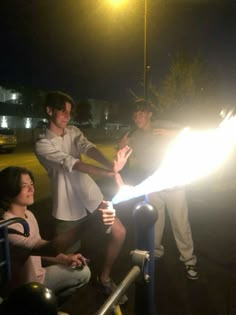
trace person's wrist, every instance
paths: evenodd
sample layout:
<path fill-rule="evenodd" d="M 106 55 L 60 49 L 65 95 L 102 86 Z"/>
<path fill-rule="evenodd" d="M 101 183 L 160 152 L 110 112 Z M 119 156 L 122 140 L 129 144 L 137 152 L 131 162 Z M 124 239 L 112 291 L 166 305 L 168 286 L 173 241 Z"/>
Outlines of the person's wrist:
<path fill-rule="evenodd" d="M 58 260 L 60 264 L 65 265 L 67 265 L 69 261 L 69 259 L 68 255 L 66 255 L 62 253 L 60 253 L 57 257 Z"/>
<path fill-rule="evenodd" d="M 112 170 L 107 170 L 107 172 L 106 173 L 108 177 L 113 177 L 114 175 L 114 171 Z"/>

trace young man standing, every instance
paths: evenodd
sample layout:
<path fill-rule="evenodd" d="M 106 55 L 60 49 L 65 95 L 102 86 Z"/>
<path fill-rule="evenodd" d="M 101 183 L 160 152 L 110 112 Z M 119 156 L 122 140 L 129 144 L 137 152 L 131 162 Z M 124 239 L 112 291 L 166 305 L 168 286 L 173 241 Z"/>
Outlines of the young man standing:
<path fill-rule="evenodd" d="M 136 105 L 133 116 L 136 129 L 133 133 L 128 133 L 121 139 L 119 148 L 129 145 L 133 151 L 130 161 L 130 169 L 128 178 L 131 180 L 131 184 L 138 184 L 149 176 L 153 174 L 155 170 L 159 167 L 161 161 L 164 156 L 166 147 L 171 139 L 171 135 L 176 134 L 176 130 L 170 129 L 156 129 L 162 126 L 154 126 L 152 121 L 153 111 L 153 107 L 144 101 L 138 101 Z M 192 237 L 191 229 L 188 218 L 188 207 L 184 188 L 173 189 L 152 193 L 148 195 L 149 202 L 155 206 L 158 211 L 158 219 L 155 224 L 155 258 L 160 258 L 164 253 L 164 248 L 161 244 L 163 232 L 165 224 L 165 209 L 167 209 L 169 215 L 176 244 L 180 254 L 180 260 L 185 264 L 186 270 L 186 276 L 193 281 L 199 278 L 199 274 L 196 267 L 197 260 L 194 254 L 194 247 Z M 170 128 L 175 127 L 173 123 Z"/>
<path fill-rule="evenodd" d="M 100 175 L 119 179 L 119 172 L 125 164 L 131 152 L 128 146 L 118 152 L 116 160 L 112 163 L 97 149 L 95 145 L 88 140 L 79 129 L 73 126 L 68 126 L 71 116 L 74 104 L 73 99 L 68 95 L 57 91 L 47 93 L 45 104 L 45 109 L 48 119 L 48 127 L 46 130 L 45 135 L 36 142 L 35 151 L 37 157 L 47 171 L 51 181 L 53 196 L 53 215 L 56 220 L 56 227 L 57 233 L 68 230 L 77 226 L 79 228 L 86 220 L 100 220 L 98 208 L 103 200 L 103 196 L 98 186 L 89 175 Z M 110 294 L 114 288 L 114 285 L 110 278 L 110 273 L 113 265 L 120 251 L 125 238 L 126 232 L 124 227 L 117 217 L 110 230 L 110 236 L 103 269 L 98 281 L 105 293 Z M 82 153 L 100 163 L 104 168 L 99 167 L 83 162 L 81 155 Z M 72 250 L 78 250 L 77 246 Z M 91 231 L 91 236 L 93 235 L 93 231 Z"/>

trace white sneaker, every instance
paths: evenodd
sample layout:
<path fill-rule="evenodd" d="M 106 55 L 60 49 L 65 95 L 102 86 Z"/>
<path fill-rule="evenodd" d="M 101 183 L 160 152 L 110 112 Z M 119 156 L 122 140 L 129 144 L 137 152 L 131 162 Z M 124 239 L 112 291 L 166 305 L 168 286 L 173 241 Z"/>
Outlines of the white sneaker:
<path fill-rule="evenodd" d="M 163 257 L 164 253 L 164 247 L 165 246 L 161 245 L 159 247 L 154 249 L 154 259 L 157 260 Z"/>
<path fill-rule="evenodd" d="M 186 274 L 187 278 L 191 280 L 195 280 L 199 279 L 199 273 L 197 269 L 197 266 L 195 265 L 185 265 L 186 269 Z"/>

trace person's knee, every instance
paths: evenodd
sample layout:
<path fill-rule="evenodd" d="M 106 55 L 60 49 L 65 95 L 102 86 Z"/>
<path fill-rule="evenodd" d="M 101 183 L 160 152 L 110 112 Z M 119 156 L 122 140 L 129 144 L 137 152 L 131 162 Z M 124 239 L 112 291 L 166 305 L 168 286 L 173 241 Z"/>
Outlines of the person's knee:
<path fill-rule="evenodd" d="M 88 266 L 84 266 L 83 271 L 84 284 L 88 283 L 90 280 L 91 276 L 91 272 L 89 267 Z"/>
<path fill-rule="evenodd" d="M 126 236 L 126 230 L 124 226 L 119 220 L 120 219 L 116 219 L 112 227 L 112 234 L 113 238 L 114 238 L 119 241 L 122 242 L 125 240 Z"/>
<path fill-rule="evenodd" d="M 88 266 L 84 266 L 82 270 L 79 270 L 77 278 L 78 283 L 75 285 L 77 286 L 79 282 L 80 285 L 84 285 L 88 283 L 90 280 L 91 276 L 91 272 L 89 267 Z"/>

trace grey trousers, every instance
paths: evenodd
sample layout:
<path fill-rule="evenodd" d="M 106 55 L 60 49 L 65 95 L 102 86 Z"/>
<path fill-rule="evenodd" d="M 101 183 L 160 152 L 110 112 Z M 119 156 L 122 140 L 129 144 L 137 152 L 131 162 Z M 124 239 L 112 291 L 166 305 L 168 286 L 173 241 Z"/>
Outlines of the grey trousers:
<path fill-rule="evenodd" d="M 53 291 L 57 296 L 62 297 L 68 297 L 80 287 L 84 285 L 89 282 L 91 275 L 90 270 L 88 266 L 84 266 L 83 269 L 73 269 L 69 267 L 61 265 L 53 265 L 45 268 L 46 270 L 44 285 Z"/>
<path fill-rule="evenodd" d="M 156 250 L 160 252 L 160 256 L 162 256 L 164 249 L 162 245 L 161 245 L 164 227 L 165 225 L 165 209 L 168 212 L 173 232 L 177 247 L 180 253 L 180 260 L 186 264 L 191 265 L 195 265 L 197 261 L 196 257 L 194 254 L 194 248 L 191 229 L 188 217 L 188 208 L 185 191 L 185 190 L 181 188 L 160 192 L 156 192 L 148 195 L 149 201 L 158 211 L 158 219 L 155 224 L 155 246 Z"/>

